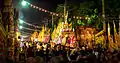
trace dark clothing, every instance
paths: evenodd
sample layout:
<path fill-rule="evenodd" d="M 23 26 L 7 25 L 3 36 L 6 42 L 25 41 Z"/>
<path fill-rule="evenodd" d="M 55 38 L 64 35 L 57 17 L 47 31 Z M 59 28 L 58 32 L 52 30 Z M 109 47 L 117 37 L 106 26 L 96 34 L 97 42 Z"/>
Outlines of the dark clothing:
<path fill-rule="evenodd" d="M 87 51 L 82 50 L 80 51 L 82 56 L 84 56 L 88 54 Z"/>
<path fill-rule="evenodd" d="M 31 47 L 27 49 L 28 55 L 28 57 L 33 57 L 34 55 L 33 48 Z"/>
<path fill-rule="evenodd" d="M 42 50 L 38 51 L 36 53 L 37 56 L 44 57 L 44 51 Z"/>
<path fill-rule="evenodd" d="M 62 56 L 66 56 L 66 52 L 64 50 L 60 50 L 60 55 Z"/>
<path fill-rule="evenodd" d="M 58 50 L 54 51 L 55 55 L 55 56 L 59 56 L 60 52 L 61 51 L 56 51 Z"/>

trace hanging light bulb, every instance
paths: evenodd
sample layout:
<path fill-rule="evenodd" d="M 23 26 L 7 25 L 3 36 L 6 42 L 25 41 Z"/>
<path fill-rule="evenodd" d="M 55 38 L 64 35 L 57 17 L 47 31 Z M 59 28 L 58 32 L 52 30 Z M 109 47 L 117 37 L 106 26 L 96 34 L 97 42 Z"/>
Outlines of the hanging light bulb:
<path fill-rule="evenodd" d="M 82 17 L 78 17 L 81 19 L 82 19 Z"/>
<path fill-rule="evenodd" d="M 24 22 L 24 21 L 20 19 L 19 22 L 21 24 L 25 23 Z"/>
<path fill-rule="evenodd" d="M 38 9 L 41 10 L 41 8 Z"/>
<path fill-rule="evenodd" d="M 58 14 L 55 15 L 58 16 Z"/>
<path fill-rule="evenodd" d="M 22 29 L 24 27 L 21 26 L 18 28 Z"/>
<path fill-rule="evenodd" d="M 72 17 L 75 18 L 75 16 Z"/>
<path fill-rule="evenodd" d="M 24 6 L 28 5 L 27 4 L 27 2 L 23 0 L 21 4 Z"/>

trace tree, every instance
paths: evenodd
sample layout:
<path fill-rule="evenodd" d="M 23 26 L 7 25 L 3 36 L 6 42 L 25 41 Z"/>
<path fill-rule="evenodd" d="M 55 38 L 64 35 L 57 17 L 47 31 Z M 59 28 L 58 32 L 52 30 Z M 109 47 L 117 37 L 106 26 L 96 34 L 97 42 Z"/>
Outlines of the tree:
<path fill-rule="evenodd" d="M 86 19 L 79 20 L 73 19 L 79 23 L 78 24 L 78 25 L 82 25 L 80 24 L 91 26 L 91 24 L 94 28 L 95 27 L 99 29 L 100 26 L 101 28 L 102 18 L 102 17 L 99 13 L 98 8 L 97 10 L 95 2 L 91 1 L 86 1 L 88 2 L 79 3 L 79 6 L 75 5 L 71 6 L 72 9 L 73 7 L 73 9 L 70 14 L 73 15 L 85 17 L 89 17 L 91 19 L 89 20 L 84 20 Z M 94 26 L 92 25 L 95 24 Z M 71 5 L 72 5 L 72 4 L 71 3 Z M 79 21 L 80 22 L 78 22 L 78 21 Z"/>
<path fill-rule="evenodd" d="M 76 28 L 76 26 L 90 26 L 94 27 L 98 29 L 100 28 L 101 30 L 102 26 L 102 19 L 103 19 L 100 12 L 102 12 L 97 10 L 99 10 L 96 6 L 96 2 L 92 1 L 87 1 L 85 2 L 78 3 L 76 4 L 68 2 L 67 5 L 67 10 L 69 13 L 68 21 L 70 22 L 74 22 L 73 23 L 74 28 Z M 64 11 L 64 6 L 63 8 L 64 4 L 59 4 L 56 10 L 56 12 L 62 15 L 63 15 Z M 54 24 L 57 24 L 59 19 L 61 18 L 59 17 L 54 17 Z M 80 16 L 83 18 L 81 19 L 75 19 L 71 18 L 74 16 Z M 84 18 L 86 18 L 91 18 L 88 20 Z M 96 25 L 93 25 L 94 24 Z"/>
<path fill-rule="evenodd" d="M 120 7 L 119 9 L 120 3 L 119 4 L 120 1 L 118 0 L 112 0 L 114 1 L 105 0 L 105 6 L 106 10 L 105 8 L 106 14 L 113 15 L 111 14 L 115 15 L 119 15 L 117 14 L 120 13 Z"/>
<path fill-rule="evenodd" d="M 105 8 L 106 16 L 106 20 L 107 18 L 111 25 L 112 23 L 113 25 L 113 21 L 114 19 L 115 23 L 117 23 L 117 26 L 118 24 L 118 20 L 117 20 L 120 14 L 120 7 L 119 9 L 120 3 L 119 4 L 120 1 L 118 0 L 112 0 L 114 1 L 105 0 Z M 118 29 L 118 26 L 117 27 L 116 25 L 117 29 Z M 112 26 L 111 26 L 112 28 L 114 27 Z M 111 30 L 112 32 L 114 31 L 112 30 Z"/>

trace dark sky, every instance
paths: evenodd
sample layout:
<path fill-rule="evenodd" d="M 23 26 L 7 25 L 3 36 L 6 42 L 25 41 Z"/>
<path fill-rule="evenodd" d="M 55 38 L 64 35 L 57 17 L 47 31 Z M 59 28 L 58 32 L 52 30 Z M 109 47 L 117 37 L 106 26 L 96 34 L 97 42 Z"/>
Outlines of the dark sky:
<path fill-rule="evenodd" d="M 19 18 L 22 19 L 27 22 L 35 25 L 39 25 L 44 24 L 43 21 L 45 21 L 44 18 L 48 18 L 49 17 L 50 19 L 50 15 L 49 14 L 35 9 L 30 7 L 31 6 L 26 7 L 22 7 L 22 5 L 20 3 L 21 0 L 20 1 L 16 0 L 14 0 L 14 4 L 18 9 L 19 7 Z M 63 4 L 64 2 L 64 0 L 56 1 L 58 0 L 25 0 L 28 1 L 30 3 L 42 8 L 47 9 L 45 10 L 53 11 L 54 12 L 57 6 L 57 4 Z M 30 28 L 34 29 L 34 28 L 29 26 L 25 24 L 22 25 L 25 27 Z M 33 32 L 31 31 L 30 31 L 23 29 L 24 32 Z"/>
<path fill-rule="evenodd" d="M 19 7 L 20 11 L 20 15 L 24 16 L 21 18 L 27 21 L 28 22 L 30 22 L 34 24 L 38 23 L 36 24 L 40 23 L 41 23 L 41 22 L 43 19 L 48 17 L 49 15 L 50 14 L 40 11 L 39 11 L 30 7 L 29 6 L 25 8 L 20 6 Z M 53 0 L 30 0 L 30 4 L 31 3 L 40 7 L 46 9 L 50 11 L 53 11 L 54 12 L 57 5 L 58 4 L 64 3 L 64 0 L 63 1 L 61 0 L 59 1 L 55 0 L 51 1 Z"/>
<path fill-rule="evenodd" d="M 40 11 L 37 10 L 32 8 L 29 6 L 25 8 L 23 6 L 22 8 L 20 4 L 19 7 L 20 11 L 20 15 L 23 15 L 21 16 L 22 18 L 23 19 L 28 22 L 35 24 L 41 23 L 44 19 L 45 17 L 46 19 L 49 15 L 49 17 L 51 16 L 47 13 Z M 56 8 L 58 4 L 64 4 L 65 0 L 28 0 L 28 2 L 29 2 L 40 7 L 48 10 L 51 11 L 55 12 Z M 66 1 L 71 1 L 72 3 L 79 2 L 81 1 L 79 0 L 68 0 Z"/>

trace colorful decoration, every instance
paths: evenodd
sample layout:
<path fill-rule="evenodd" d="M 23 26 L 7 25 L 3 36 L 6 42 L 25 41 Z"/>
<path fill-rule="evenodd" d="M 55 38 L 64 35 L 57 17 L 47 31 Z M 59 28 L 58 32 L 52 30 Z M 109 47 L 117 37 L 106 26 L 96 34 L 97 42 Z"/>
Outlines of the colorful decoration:
<path fill-rule="evenodd" d="M 43 42 L 44 41 L 45 31 L 45 27 L 43 26 L 41 31 L 39 33 L 38 37 L 38 41 Z"/>
<path fill-rule="evenodd" d="M 61 35 L 63 26 L 62 22 L 59 22 L 59 23 L 56 29 L 55 27 L 54 30 L 51 36 L 53 42 L 58 42 L 61 43 L 59 41 L 61 40 L 59 39 Z M 57 38 L 57 39 L 56 40 L 56 38 Z"/>
<path fill-rule="evenodd" d="M 41 31 L 39 31 L 39 33 L 36 31 L 31 35 L 31 39 L 33 42 L 36 38 L 37 40 L 37 41 L 41 42 L 45 42 L 45 43 L 49 42 L 50 38 L 50 29 L 47 29 L 45 30 L 46 27 L 43 26 Z"/>
<path fill-rule="evenodd" d="M 94 39 L 94 28 L 87 27 L 79 26 L 78 26 L 76 31 L 77 35 L 77 39 L 80 43 L 81 47 L 82 45 L 86 45 L 90 48 L 92 48 L 92 43 L 94 42 L 92 42 Z"/>
<path fill-rule="evenodd" d="M 19 33 L 21 32 L 16 32 L 16 37 L 19 42 L 19 39 L 21 38 L 19 38 L 21 34 Z"/>
<path fill-rule="evenodd" d="M 65 23 L 61 22 L 60 21 L 57 27 L 58 28 L 55 28 L 52 34 L 52 41 L 57 44 L 60 44 L 68 46 L 69 44 L 70 47 L 74 47 L 75 42 L 76 38 L 75 40 L 75 34 L 72 28 L 72 23 L 68 24 L 67 22 Z"/>
<path fill-rule="evenodd" d="M 105 41 L 105 37 L 103 35 L 95 38 L 96 44 L 102 44 L 102 45 L 106 43 L 104 43 Z"/>

